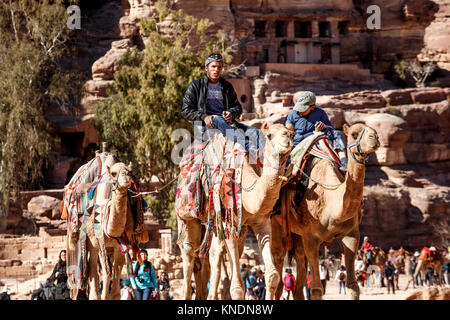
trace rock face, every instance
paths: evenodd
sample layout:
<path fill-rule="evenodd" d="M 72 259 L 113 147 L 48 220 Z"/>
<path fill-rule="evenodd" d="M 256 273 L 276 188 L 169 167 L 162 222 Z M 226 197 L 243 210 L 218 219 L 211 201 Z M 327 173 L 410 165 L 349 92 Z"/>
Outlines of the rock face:
<path fill-rule="evenodd" d="M 46 217 L 54 219 L 58 219 L 60 216 L 60 211 L 61 201 L 58 199 L 46 195 L 42 195 L 37 197 L 32 198 L 28 204 L 28 211 L 37 216 L 42 217 Z"/>

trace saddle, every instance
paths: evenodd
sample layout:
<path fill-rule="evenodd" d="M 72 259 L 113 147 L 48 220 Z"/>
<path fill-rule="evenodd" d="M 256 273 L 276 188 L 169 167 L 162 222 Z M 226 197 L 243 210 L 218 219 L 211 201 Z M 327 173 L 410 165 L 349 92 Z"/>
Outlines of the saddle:
<path fill-rule="evenodd" d="M 194 219 L 205 221 L 206 229 L 200 249 L 199 256 L 203 257 L 208 253 L 213 233 L 215 227 L 220 239 L 228 238 L 234 230 L 239 239 L 242 227 L 242 206 L 241 187 L 242 169 L 246 153 L 245 149 L 240 143 L 235 143 L 219 133 L 215 133 L 206 143 L 195 140 L 185 151 L 180 165 L 180 173 L 177 186 L 175 206 L 177 215 L 183 223 L 180 229 L 179 239 L 182 239 L 185 226 L 184 222 Z"/>

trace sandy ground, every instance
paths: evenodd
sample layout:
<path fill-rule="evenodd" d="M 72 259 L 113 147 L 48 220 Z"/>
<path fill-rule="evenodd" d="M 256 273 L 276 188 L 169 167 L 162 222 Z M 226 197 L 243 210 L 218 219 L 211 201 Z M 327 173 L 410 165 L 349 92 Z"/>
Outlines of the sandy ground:
<path fill-rule="evenodd" d="M 360 300 L 403 300 L 411 294 L 424 288 L 425 287 L 419 287 L 415 289 L 411 286 L 405 291 L 407 280 L 407 276 L 401 273 L 399 280 L 399 284 L 400 290 L 396 290 L 395 294 L 387 294 L 387 287 L 381 288 L 376 286 L 371 288 L 363 287 L 360 286 Z M 6 284 L 10 289 L 12 294 L 11 297 L 12 300 L 29 300 L 31 296 L 31 293 L 34 289 L 39 281 L 43 282 L 50 276 L 51 272 L 48 274 L 39 276 L 38 278 L 25 281 L 14 280 L 10 279 L 2 279 L 2 282 Z M 326 292 L 322 299 L 327 300 L 350 300 L 349 296 L 345 295 L 343 291 L 339 295 L 338 286 L 338 280 L 331 280 L 327 282 Z M 172 288 L 171 293 L 176 301 L 182 298 L 182 280 L 171 280 L 171 286 Z"/>

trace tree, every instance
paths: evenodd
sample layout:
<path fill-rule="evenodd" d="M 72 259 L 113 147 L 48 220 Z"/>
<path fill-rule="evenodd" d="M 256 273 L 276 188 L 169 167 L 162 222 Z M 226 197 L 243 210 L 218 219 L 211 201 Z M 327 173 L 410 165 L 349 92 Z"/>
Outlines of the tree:
<path fill-rule="evenodd" d="M 69 30 L 66 26 L 67 15 L 63 0 L 9 0 L 0 2 L 0 92 L 0 158 L 0 233 L 6 230 L 6 219 L 11 195 L 16 198 L 20 191 L 30 188 L 40 188 L 43 184 L 43 169 L 46 165 L 49 154 L 55 145 L 50 126 L 44 116 L 46 108 L 53 106 L 69 109 L 73 95 L 80 95 L 79 89 L 74 84 L 72 75 L 62 70 L 59 62 L 68 51 Z"/>
<path fill-rule="evenodd" d="M 408 62 L 403 60 L 398 64 L 393 67 L 401 80 L 405 81 L 408 74 L 413 78 L 416 84 L 416 87 L 425 87 L 425 82 L 428 77 L 433 73 L 436 68 L 436 64 L 433 62 L 429 62 L 422 65 L 416 60 Z"/>
<path fill-rule="evenodd" d="M 166 221 L 168 226 L 175 227 L 174 205 L 175 195 L 175 183 L 179 170 L 178 166 L 172 161 L 171 152 L 178 142 L 171 140 L 172 132 L 177 129 L 184 128 L 192 132 L 192 125 L 181 116 L 182 99 L 189 83 L 204 74 L 204 60 L 212 52 L 221 52 L 227 62 L 231 62 L 234 46 L 229 45 L 226 35 L 221 32 L 208 37 L 207 32 L 210 23 L 205 19 L 199 20 L 181 11 L 173 10 L 173 1 L 158 1 L 156 4 L 158 13 L 156 17 L 140 20 L 140 31 L 146 45 L 142 52 L 134 48 L 126 53 L 120 62 L 120 70 L 115 73 L 115 81 L 109 92 L 109 98 L 98 103 L 93 109 L 96 116 L 96 126 L 102 137 L 124 162 L 133 161 L 133 172 L 142 184 L 148 186 L 155 175 L 161 183 L 168 186 L 154 197 L 147 197 L 146 199 L 155 217 L 161 222 Z M 162 28 L 169 23 L 171 28 Z"/>

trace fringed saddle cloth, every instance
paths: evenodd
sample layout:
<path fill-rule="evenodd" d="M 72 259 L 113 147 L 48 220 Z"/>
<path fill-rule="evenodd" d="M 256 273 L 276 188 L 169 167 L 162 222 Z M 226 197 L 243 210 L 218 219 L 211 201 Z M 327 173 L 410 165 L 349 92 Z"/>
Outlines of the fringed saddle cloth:
<path fill-rule="evenodd" d="M 206 230 L 198 256 L 203 257 L 208 253 L 214 229 L 216 229 L 220 239 L 229 238 L 234 230 L 238 239 L 242 228 L 242 209 L 241 186 L 242 169 L 245 155 L 245 148 L 240 144 L 227 139 L 221 133 L 216 133 L 211 139 L 203 143 L 196 140 L 185 150 L 180 166 L 180 173 L 177 186 L 175 207 L 177 216 L 183 221 L 194 219 L 207 220 Z M 180 228 L 179 241 L 181 241 L 185 227 L 184 223 Z"/>
<path fill-rule="evenodd" d="M 308 159 L 312 156 L 328 160 L 340 167 L 341 163 L 338 156 L 330 147 L 325 135 L 321 132 L 315 132 L 300 142 L 291 152 L 291 161 L 288 167 L 287 167 L 285 175 L 288 179 L 283 185 L 281 190 L 279 203 L 274 208 L 280 208 L 282 219 L 282 247 L 290 251 L 292 248 L 292 239 L 290 234 L 289 213 L 294 205 L 302 199 L 295 199 L 297 188 L 296 183 L 302 179 L 305 171 L 310 171 L 313 165 L 307 165 Z M 307 180 L 302 183 L 307 186 Z"/>
<path fill-rule="evenodd" d="M 68 245 L 67 264 L 67 272 L 71 289 L 86 289 L 87 273 L 87 252 L 86 248 L 87 228 L 87 222 L 92 213 L 94 216 L 94 233 L 103 252 L 106 253 L 104 234 L 108 234 L 104 231 L 108 220 L 111 201 L 112 183 L 109 179 L 107 168 L 120 161 L 112 154 L 105 152 L 98 155 L 87 163 L 79 168 L 68 184 L 64 188 L 63 200 L 61 204 L 62 218 L 68 220 L 67 227 L 68 241 L 72 240 L 75 246 Z M 118 243 L 127 261 L 127 271 L 131 274 L 130 258 L 128 254 L 128 247 L 130 244 L 134 252 L 138 253 L 137 238 L 129 239 L 128 235 L 124 232 L 122 236 L 114 238 Z M 143 210 L 142 205 L 132 203 L 133 212 L 136 233 L 143 230 Z M 133 182 L 132 189 L 134 192 L 138 192 L 136 185 Z M 108 268 L 106 272 L 110 273 L 109 264 L 107 263 Z M 142 201 L 139 195 L 138 202 Z M 128 199 L 131 200 L 130 194 Z"/>

